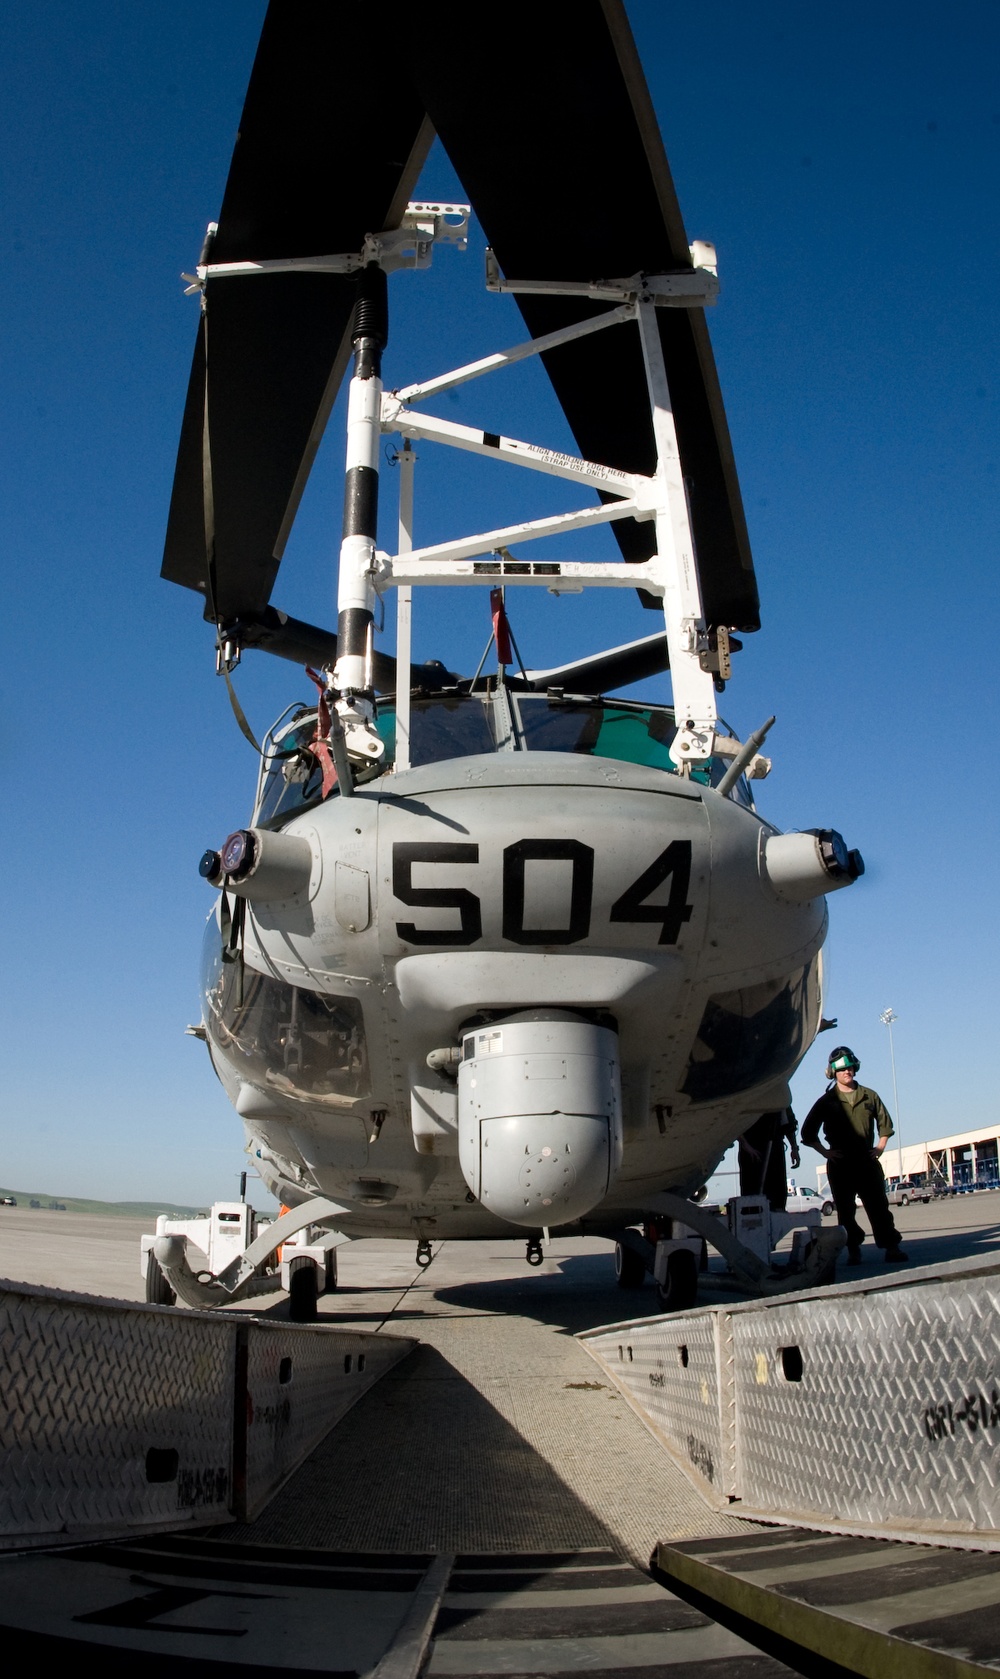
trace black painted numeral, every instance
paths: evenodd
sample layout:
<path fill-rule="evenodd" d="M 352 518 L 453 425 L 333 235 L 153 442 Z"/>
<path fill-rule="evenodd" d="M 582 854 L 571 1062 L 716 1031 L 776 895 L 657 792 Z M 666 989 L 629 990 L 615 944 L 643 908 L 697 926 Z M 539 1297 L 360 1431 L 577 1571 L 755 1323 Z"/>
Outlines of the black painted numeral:
<path fill-rule="evenodd" d="M 588 937 L 591 921 L 595 856 L 593 848 L 573 839 L 521 839 L 503 851 L 502 928 L 504 940 L 521 945 L 559 945 L 576 943 Z M 479 846 L 474 843 L 421 842 L 393 845 L 393 893 L 400 902 L 414 907 L 458 911 L 459 926 L 432 927 L 396 922 L 398 937 L 409 944 L 467 946 L 482 938 L 482 912 L 479 896 L 461 887 L 414 887 L 411 873 L 416 864 L 466 865 L 479 863 Z M 676 944 L 682 927 L 691 919 L 693 905 L 687 901 L 692 865 L 692 842 L 675 839 L 614 903 L 609 914 L 610 923 L 660 923 L 659 945 Z M 525 866 L 535 860 L 568 862 L 572 868 L 569 926 L 525 929 Z M 666 904 L 650 904 L 646 900 L 669 879 L 670 889 Z"/>
<path fill-rule="evenodd" d="M 594 848 L 574 840 L 546 839 L 524 839 L 506 848 L 503 854 L 503 939 L 522 945 L 569 944 L 585 938 L 590 928 L 594 867 Z M 525 864 L 533 860 L 568 861 L 572 866 L 569 927 L 524 930 L 525 893 Z"/>
<path fill-rule="evenodd" d="M 413 923 L 396 923 L 396 932 L 400 939 L 410 944 L 464 946 L 472 944 L 482 936 L 481 908 L 479 898 L 467 889 L 450 887 L 434 888 L 415 887 L 412 882 L 412 869 L 415 864 L 471 864 L 479 862 L 479 847 L 476 843 L 396 843 L 393 848 L 393 893 L 398 900 L 410 906 L 458 910 L 461 925 L 441 928 L 419 928 Z"/>
<path fill-rule="evenodd" d="M 689 840 L 674 840 L 656 860 L 618 899 L 612 907 L 609 920 L 613 923 L 662 922 L 658 944 L 676 944 L 682 926 L 692 917 L 693 905 L 687 902 L 692 862 L 692 846 Z M 670 893 L 665 905 L 650 905 L 644 900 L 669 877 L 671 881 Z"/>

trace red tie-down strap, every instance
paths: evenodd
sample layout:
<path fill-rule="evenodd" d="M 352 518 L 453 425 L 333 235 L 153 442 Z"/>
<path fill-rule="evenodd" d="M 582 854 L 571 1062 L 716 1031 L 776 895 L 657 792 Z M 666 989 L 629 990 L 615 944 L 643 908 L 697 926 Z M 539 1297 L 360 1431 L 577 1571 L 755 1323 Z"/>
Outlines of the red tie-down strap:
<path fill-rule="evenodd" d="M 505 608 L 503 588 L 498 587 L 491 590 L 490 601 L 494 635 L 499 663 L 506 666 L 513 664 L 514 658 L 508 621 Z"/>
<path fill-rule="evenodd" d="M 329 735 L 331 719 L 326 694 L 326 686 L 322 676 L 309 667 L 305 667 L 306 673 L 318 690 L 318 701 L 316 733 L 307 748 L 320 763 L 322 770 L 322 797 L 326 798 L 337 784 L 337 776 L 329 746 L 325 737 Z"/>

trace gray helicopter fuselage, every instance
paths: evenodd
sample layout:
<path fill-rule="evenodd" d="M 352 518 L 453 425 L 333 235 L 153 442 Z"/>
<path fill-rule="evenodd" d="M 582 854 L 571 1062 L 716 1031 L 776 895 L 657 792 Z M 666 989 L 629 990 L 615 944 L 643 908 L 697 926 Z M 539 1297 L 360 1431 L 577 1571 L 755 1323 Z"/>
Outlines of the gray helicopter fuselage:
<path fill-rule="evenodd" d="M 608 1233 L 641 1218 L 659 1190 L 694 1191 L 753 1118 L 789 1102 L 787 1080 L 815 1036 L 821 1012 L 819 956 L 828 921 L 822 886 L 806 898 L 777 888 L 763 857 L 776 832 L 749 805 L 700 781 L 648 765 L 565 751 L 516 751 L 448 758 L 374 779 L 348 797 L 332 796 L 270 823 L 296 865 L 284 874 L 268 858 L 227 901 L 246 900 L 241 959 L 224 963 L 219 910 L 205 930 L 205 1020 L 213 1065 L 245 1124 L 248 1152 L 268 1187 L 288 1206 L 319 1193 L 340 1203 L 344 1234 L 476 1238 L 544 1227 Z M 552 1038 L 553 1054 L 509 1057 L 509 1077 L 532 1080 L 531 1120 L 505 1120 L 509 1147 L 547 1167 L 570 1154 L 581 1169 L 580 1125 L 603 1124 L 608 1164 L 595 1200 L 577 1183 L 575 1199 L 524 1197 L 517 1218 L 468 1163 L 479 1143 L 465 1062 L 517 1020 Z M 605 1058 L 606 1111 L 560 1095 L 577 1064 L 571 1038 L 581 1025 L 591 1033 L 588 1066 Z M 531 1161 L 511 1181 L 518 1196 Z M 516 1093 L 510 1111 L 527 1111 Z"/>

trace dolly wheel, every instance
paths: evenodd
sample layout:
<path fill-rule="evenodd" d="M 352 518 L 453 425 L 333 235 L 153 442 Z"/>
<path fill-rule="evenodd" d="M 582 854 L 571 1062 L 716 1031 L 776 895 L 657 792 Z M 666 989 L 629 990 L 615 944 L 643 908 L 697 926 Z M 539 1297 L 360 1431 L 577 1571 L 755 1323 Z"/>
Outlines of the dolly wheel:
<path fill-rule="evenodd" d="M 679 1249 L 670 1255 L 667 1262 L 666 1282 L 657 1286 L 661 1305 L 665 1311 L 675 1312 L 688 1309 L 695 1304 L 698 1285 L 698 1266 L 696 1256 L 689 1250 Z"/>
<path fill-rule="evenodd" d="M 161 1268 L 151 1247 L 147 1254 L 145 1281 L 145 1296 L 148 1303 L 167 1305 L 175 1305 L 177 1297 Z"/>
<path fill-rule="evenodd" d="M 646 1274 L 646 1267 L 641 1255 L 628 1246 L 616 1241 L 614 1258 L 616 1279 L 619 1287 L 626 1289 L 634 1289 L 644 1285 Z"/>
<path fill-rule="evenodd" d="M 316 1267 L 311 1262 L 293 1269 L 289 1281 L 289 1317 L 291 1321 L 303 1323 L 316 1321 L 317 1317 L 318 1283 Z"/>

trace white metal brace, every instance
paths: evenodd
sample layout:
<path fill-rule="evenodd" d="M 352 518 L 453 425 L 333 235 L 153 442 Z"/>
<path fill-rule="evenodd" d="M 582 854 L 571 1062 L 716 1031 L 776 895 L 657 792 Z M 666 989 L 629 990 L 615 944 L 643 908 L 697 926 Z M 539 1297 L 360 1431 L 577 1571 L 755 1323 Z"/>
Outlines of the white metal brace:
<path fill-rule="evenodd" d="M 702 763 L 712 754 L 717 716 L 714 677 L 700 667 L 696 637 L 705 627 L 691 524 L 661 343 L 653 303 L 639 302 L 636 308 L 651 404 L 657 455 L 656 479 L 660 487 L 656 515 L 657 549 L 664 585 L 664 610 L 677 730 L 670 754 L 682 763 Z"/>
<path fill-rule="evenodd" d="M 189 292 L 202 289 L 209 279 L 288 273 L 354 274 L 376 261 L 387 273 L 402 268 L 425 270 L 431 265 L 435 243 L 451 243 L 461 250 L 467 249 L 470 206 L 466 204 L 410 202 L 399 227 L 367 235 L 359 252 L 198 265 L 194 275 L 182 275 L 190 281 Z M 213 232 L 218 224 L 211 224 L 209 231 Z"/>
<path fill-rule="evenodd" d="M 486 253 L 488 291 L 578 296 L 619 304 L 617 308 L 387 394 L 371 379 L 364 413 L 352 411 L 353 432 L 397 432 L 403 435 L 399 554 L 388 557 L 350 538 L 341 554 L 340 604 L 371 607 L 376 582 L 400 587 L 398 653 L 401 671 L 408 666 L 411 584 L 483 584 L 496 579 L 564 591 L 587 586 L 643 588 L 662 599 L 678 731 L 670 750 L 682 769 L 705 761 L 712 754 L 717 716 L 713 676 L 701 668 L 699 642 L 706 632 L 689 512 L 656 316 L 657 307 L 700 308 L 715 302 L 718 288 L 715 248 L 699 240 L 690 247 L 692 266 L 669 273 L 583 282 L 505 279 L 491 250 Z M 656 470 L 651 479 L 414 411 L 412 404 L 500 368 L 630 320 L 636 321 L 642 345 L 657 456 Z M 604 505 L 530 521 L 420 549 L 412 549 L 412 440 L 418 437 L 587 485 L 620 498 Z M 188 290 L 202 290 L 209 279 L 296 272 L 354 274 L 375 263 L 388 272 L 403 267 L 428 268 L 435 243 L 445 241 L 467 249 L 470 206 L 462 204 L 411 202 L 399 228 L 367 236 L 359 253 L 199 265 Z M 624 519 L 656 520 L 657 553 L 642 565 L 613 562 L 524 563 L 506 554 L 507 546 Z M 399 750 L 408 753 L 408 684 L 399 722 Z M 370 443 L 362 453 L 374 459 Z"/>
<path fill-rule="evenodd" d="M 619 308 L 382 396 L 381 430 L 421 438 L 586 485 L 621 498 L 600 506 L 530 521 L 434 545 L 375 557 L 380 576 L 385 584 L 487 584 L 497 579 L 555 591 L 585 587 L 641 587 L 662 599 L 678 731 L 670 751 L 683 770 L 706 761 L 713 751 L 717 718 L 714 678 L 701 666 L 699 639 L 706 631 L 690 517 L 656 315 L 661 306 L 697 307 L 714 300 L 717 290 L 714 248 L 696 245 L 691 253 L 698 266 L 678 274 L 587 284 L 555 282 L 506 282 L 488 252 L 488 286 L 490 290 L 539 291 L 614 300 Z M 416 412 L 411 404 L 543 351 L 629 320 L 636 321 L 642 346 L 657 458 L 653 477 L 627 473 L 563 453 Z M 657 553 L 642 565 L 613 562 L 528 563 L 511 559 L 508 546 L 626 518 L 655 519 Z"/>

